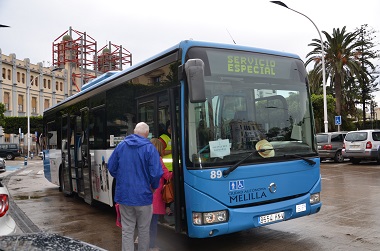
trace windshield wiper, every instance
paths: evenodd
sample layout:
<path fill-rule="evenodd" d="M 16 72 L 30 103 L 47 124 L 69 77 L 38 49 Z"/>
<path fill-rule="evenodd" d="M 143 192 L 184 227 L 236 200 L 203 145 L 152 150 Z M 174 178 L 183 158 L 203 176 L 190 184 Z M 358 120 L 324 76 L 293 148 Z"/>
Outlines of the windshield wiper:
<path fill-rule="evenodd" d="M 223 171 L 223 176 L 226 177 L 233 171 L 242 163 L 256 153 L 257 153 L 274 150 L 273 148 L 269 148 L 267 149 L 263 148 L 263 149 L 256 150 L 254 151 L 244 158 L 229 168 Z"/>
<path fill-rule="evenodd" d="M 316 163 L 316 162 L 312 160 L 301 156 L 296 154 L 285 154 L 284 157 L 287 158 L 295 158 L 293 157 L 299 158 L 303 160 L 309 164 L 310 165 L 315 165 Z"/>

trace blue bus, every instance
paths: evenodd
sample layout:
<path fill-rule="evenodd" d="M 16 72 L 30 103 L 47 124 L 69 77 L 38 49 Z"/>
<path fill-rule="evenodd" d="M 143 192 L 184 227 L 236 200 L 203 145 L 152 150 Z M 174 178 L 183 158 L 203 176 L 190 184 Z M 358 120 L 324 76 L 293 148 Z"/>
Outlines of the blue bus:
<path fill-rule="evenodd" d="M 320 211 L 322 204 L 320 199 L 321 185 L 320 163 L 315 138 L 315 128 L 306 70 L 298 55 L 231 44 L 223 44 L 185 40 L 155 56 L 120 72 L 110 72 L 84 85 L 81 91 L 58 104 L 44 111 L 44 134 L 47 142 L 44 161 L 45 177 L 51 182 L 58 185 L 65 195 L 76 194 L 89 204 L 97 201 L 113 206 L 115 180 L 108 174 L 107 161 L 116 145 L 132 132 L 137 122 L 144 121 L 150 126 L 150 138 L 160 136 L 162 128 L 170 121 L 171 127 L 172 160 L 175 196 L 172 206 L 174 215 L 167 218 L 166 225 L 193 238 L 204 238 L 218 236 L 310 215 Z"/>

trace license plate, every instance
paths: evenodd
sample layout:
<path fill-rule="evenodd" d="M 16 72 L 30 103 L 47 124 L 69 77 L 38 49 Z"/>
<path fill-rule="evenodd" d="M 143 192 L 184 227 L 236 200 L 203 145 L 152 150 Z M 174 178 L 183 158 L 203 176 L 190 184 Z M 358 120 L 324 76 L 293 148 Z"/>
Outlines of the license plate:
<path fill-rule="evenodd" d="M 318 145 L 318 149 L 321 149 L 323 147 L 319 146 Z"/>
<path fill-rule="evenodd" d="M 356 149 L 360 147 L 360 145 L 351 145 L 350 149 L 351 148 L 352 149 Z"/>
<path fill-rule="evenodd" d="M 265 224 L 273 222 L 278 221 L 284 220 L 284 212 L 280 212 L 276 213 L 262 216 L 259 217 L 259 224 Z"/>

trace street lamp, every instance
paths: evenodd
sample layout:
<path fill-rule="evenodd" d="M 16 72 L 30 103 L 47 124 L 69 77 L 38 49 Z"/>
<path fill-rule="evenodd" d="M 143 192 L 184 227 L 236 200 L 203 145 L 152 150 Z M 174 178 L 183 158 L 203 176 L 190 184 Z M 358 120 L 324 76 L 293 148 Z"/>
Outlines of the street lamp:
<path fill-rule="evenodd" d="M 324 47 L 324 43 L 320 32 L 317 26 L 316 25 L 309 17 L 302 13 L 288 7 L 287 5 L 280 1 L 269 1 L 275 4 L 279 5 L 295 12 L 305 17 L 310 21 L 311 21 L 315 28 L 316 28 L 320 38 L 321 43 L 322 57 L 322 65 L 323 85 L 323 97 L 324 117 L 324 126 L 325 132 L 328 132 L 328 126 L 327 107 L 326 87 L 326 75 L 325 70 Z"/>
<path fill-rule="evenodd" d="M 44 75 L 43 71 L 42 73 L 34 78 L 30 81 L 27 87 L 27 155 L 29 159 L 30 157 L 30 140 L 31 142 L 30 135 L 30 90 L 32 82 L 35 81 L 36 77 L 38 79 L 39 77 Z M 51 70 L 51 72 L 57 71 L 63 69 L 58 67 Z"/>

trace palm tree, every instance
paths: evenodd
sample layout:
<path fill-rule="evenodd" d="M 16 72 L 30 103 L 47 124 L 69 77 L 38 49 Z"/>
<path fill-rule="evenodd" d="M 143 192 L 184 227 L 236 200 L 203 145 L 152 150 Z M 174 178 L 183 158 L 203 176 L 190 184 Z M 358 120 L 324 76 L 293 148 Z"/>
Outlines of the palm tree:
<path fill-rule="evenodd" d="M 322 84 L 321 75 L 316 72 L 317 71 L 313 69 L 308 72 L 308 77 L 310 89 L 311 94 L 315 94 L 319 95 L 323 93 Z"/>
<path fill-rule="evenodd" d="M 325 53 L 325 60 L 326 76 L 331 78 L 331 82 L 334 88 L 336 103 L 335 111 L 337 115 L 341 115 L 342 107 L 342 88 L 344 85 L 344 80 L 348 75 L 363 76 L 360 64 L 359 57 L 360 56 L 357 52 L 362 44 L 360 41 L 357 41 L 358 32 L 346 32 L 346 26 L 342 30 L 334 28 L 332 36 L 325 31 L 322 31 L 327 39 L 324 43 Z M 314 62 L 314 69 L 318 74 L 322 74 L 322 68 L 321 57 L 322 53 L 321 41 L 318 39 L 313 39 L 311 44 L 308 46 L 314 46 L 313 50 L 307 54 L 308 59 L 305 64 L 307 65 L 312 62 Z"/>

